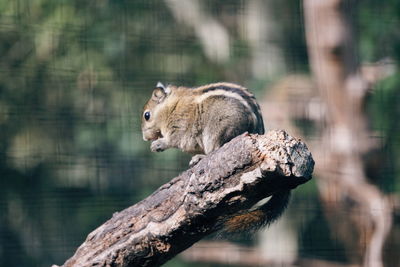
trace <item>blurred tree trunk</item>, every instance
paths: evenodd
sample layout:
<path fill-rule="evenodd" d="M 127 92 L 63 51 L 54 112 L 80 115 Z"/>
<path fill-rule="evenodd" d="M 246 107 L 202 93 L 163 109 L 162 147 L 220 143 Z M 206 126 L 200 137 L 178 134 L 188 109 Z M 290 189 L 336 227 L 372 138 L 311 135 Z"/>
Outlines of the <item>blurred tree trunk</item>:
<path fill-rule="evenodd" d="M 172 14 L 177 21 L 193 29 L 195 34 L 198 38 L 203 48 L 204 53 L 210 61 L 219 62 L 225 62 L 229 59 L 230 53 L 230 42 L 229 34 L 226 28 L 204 10 L 203 3 L 198 0 L 188 0 L 184 1 L 172 0 L 165 0 L 166 5 L 168 6 L 172 13 Z"/>
<path fill-rule="evenodd" d="M 367 182 L 364 156 L 375 147 L 374 141 L 370 139 L 371 134 L 368 128 L 368 121 L 365 110 L 365 99 L 368 88 L 367 82 L 361 77 L 355 48 L 352 18 L 355 1 L 331 0 L 304 0 L 304 9 L 306 36 L 311 67 L 318 89 L 327 109 L 327 124 L 322 139 L 319 162 L 320 177 L 318 184 L 326 215 L 333 229 L 345 245 L 348 258 L 354 263 L 371 267 L 382 267 L 382 251 L 385 239 L 391 226 L 391 208 L 387 200 L 377 188 Z"/>
<path fill-rule="evenodd" d="M 243 27 L 240 32 L 249 45 L 251 56 L 251 75 L 257 79 L 264 80 L 268 77 L 275 77 L 284 72 L 284 58 L 282 54 L 282 47 L 278 45 L 276 40 L 280 39 L 280 33 L 278 23 L 273 16 L 274 8 L 270 1 L 256 0 L 244 1 L 245 7 L 241 17 L 241 21 L 240 25 Z"/>

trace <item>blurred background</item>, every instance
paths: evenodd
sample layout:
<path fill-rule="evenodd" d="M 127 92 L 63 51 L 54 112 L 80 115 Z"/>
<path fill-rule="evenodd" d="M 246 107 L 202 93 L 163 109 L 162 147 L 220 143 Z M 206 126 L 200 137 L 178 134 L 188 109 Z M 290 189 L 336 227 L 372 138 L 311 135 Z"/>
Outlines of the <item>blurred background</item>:
<path fill-rule="evenodd" d="M 234 82 L 245 86 L 254 92 L 262 107 L 266 129 L 282 128 L 307 143 L 316 161 L 315 179 L 294 190 L 290 206 L 280 221 L 259 234 L 233 238 L 213 237 L 196 245 L 168 262 L 169 266 L 400 266 L 400 220 L 399 216 L 400 166 L 400 77 L 398 67 L 400 56 L 400 2 L 396 0 L 328 1 L 315 7 L 315 1 L 287 0 L 187 0 L 183 1 L 169 0 L 86 0 L 0 0 L 0 266 L 47 266 L 64 263 L 84 240 L 89 233 L 119 211 L 143 199 L 160 186 L 186 169 L 190 156 L 173 149 L 160 153 L 150 153 L 149 142 L 143 142 L 140 127 L 142 107 L 158 81 L 191 87 L 219 81 Z"/>

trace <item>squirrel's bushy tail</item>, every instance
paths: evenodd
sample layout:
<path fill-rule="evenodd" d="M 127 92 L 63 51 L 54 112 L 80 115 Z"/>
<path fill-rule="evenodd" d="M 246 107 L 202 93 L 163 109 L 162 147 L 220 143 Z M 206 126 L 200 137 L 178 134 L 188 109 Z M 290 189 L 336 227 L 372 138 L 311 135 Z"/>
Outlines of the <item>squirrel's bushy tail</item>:
<path fill-rule="evenodd" d="M 289 201 L 290 195 L 290 190 L 288 191 L 279 192 L 271 196 L 271 197 L 266 203 L 259 207 L 254 210 L 249 211 L 242 214 L 235 215 L 227 220 L 224 224 L 224 232 L 229 233 L 235 233 L 240 232 L 257 230 L 262 227 L 268 225 L 273 222 L 280 217 L 287 206 Z"/>

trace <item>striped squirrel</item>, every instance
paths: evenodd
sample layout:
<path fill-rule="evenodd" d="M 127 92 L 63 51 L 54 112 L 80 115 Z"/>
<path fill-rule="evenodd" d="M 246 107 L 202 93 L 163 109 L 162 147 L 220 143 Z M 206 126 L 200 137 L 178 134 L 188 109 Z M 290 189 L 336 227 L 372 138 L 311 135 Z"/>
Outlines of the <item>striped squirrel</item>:
<path fill-rule="evenodd" d="M 195 154 L 188 165 L 193 166 L 207 154 L 217 149 L 235 137 L 245 132 L 264 134 L 264 126 L 260 108 L 253 94 L 243 87 L 236 84 L 223 82 L 210 84 L 194 88 L 170 85 L 166 86 L 159 82 L 143 109 L 142 126 L 143 139 L 151 142 L 151 151 L 158 152 L 171 148 L 178 148 L 182 151 Z M 290 193 L 286 191 L 281 193 L 275 193 L 265 204 L 239 215 L 235 215 L 226 222 L 224 226 L 225 232 L 236 232 L 259 228 L 272 222 L 280 216 L 286 207 L 289 200 Z"/>

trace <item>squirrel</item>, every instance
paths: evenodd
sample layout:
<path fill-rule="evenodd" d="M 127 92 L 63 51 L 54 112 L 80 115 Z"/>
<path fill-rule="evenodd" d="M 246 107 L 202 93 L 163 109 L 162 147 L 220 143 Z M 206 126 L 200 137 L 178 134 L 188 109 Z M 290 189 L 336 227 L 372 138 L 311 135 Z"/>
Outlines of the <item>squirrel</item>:
<path fill-rule="evenodd" d="M 142 124 L 142 132 L 144 141 L 151 141 L 151 151 L 160 152 L 170 148 L 177 148 L 185 152 L 195 154 L 188 165 L 193 166 L 209 153 L 216 150 L 235 137 L 245 132 L 260 134 L 264 134 L 264 126 L 260 108 L 253 94 L 246 88 L 236 84 L 224 82 L 215 83 L 193 88 L 171 85 L 165 86 L 159 81 L 143 109 Z M 260 206 L 229 218 L 224 224 L 225 232 L 231 233 L 257 229 L 269 224 L 278 219 L 285 209 L 289 201 L 290 191 L 274 193 L 269 200 Z"/>

